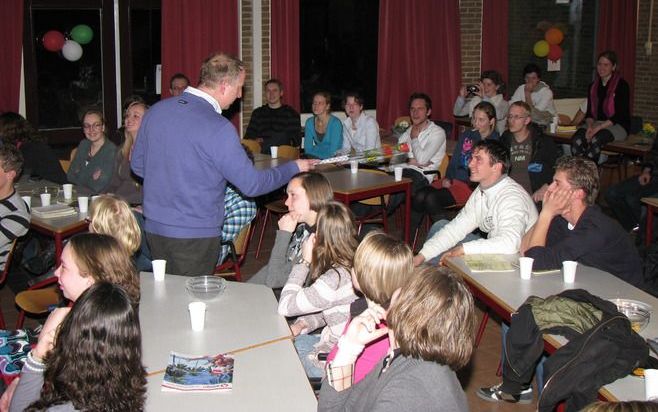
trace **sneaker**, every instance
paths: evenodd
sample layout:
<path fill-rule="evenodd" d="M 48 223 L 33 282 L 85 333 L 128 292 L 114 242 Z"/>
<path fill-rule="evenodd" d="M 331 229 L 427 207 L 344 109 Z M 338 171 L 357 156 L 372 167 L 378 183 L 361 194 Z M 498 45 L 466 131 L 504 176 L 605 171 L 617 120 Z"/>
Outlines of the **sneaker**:
<path fill-rule="evenodd" d="M 515 395 L 504 392 L 500 389 L 502 382 L 491 387 L 484 387 L 477 390 L 476 395 L 482 399 L 493 402 L 503 401 L 512 403 L 529 404 L 532 402 L 533 398 L 532 387 L 525 388 L 519 395 Z"/>

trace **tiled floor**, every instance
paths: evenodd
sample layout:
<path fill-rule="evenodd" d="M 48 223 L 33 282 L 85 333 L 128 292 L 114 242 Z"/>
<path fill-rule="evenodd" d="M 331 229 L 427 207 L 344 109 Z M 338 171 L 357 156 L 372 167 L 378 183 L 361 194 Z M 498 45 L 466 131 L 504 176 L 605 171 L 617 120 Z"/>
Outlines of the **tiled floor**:
<path fill-rule="evenodd" d="M 475 395 L 475 389 L 497 383 L 500 379 L 495 374 L 498 364 L 501 347 L 500 324 L 492 317 L 489 321 L 479 348 L 477 349 L 469 366 L 459 372 L 459 376 L 468 398 L 471 412 L 490 412 L 532 411 L 536 409 L 536 403 L 525 405 L 502 403 L 493 403 L 482 400 Z M 243 266 L 243 277 L 247 279 L 267 263 L 273 243 L 275 227 L 275 223 L 271 223 L 267 229 L 259 259 L 255 259 L 257 236 L 250 245 L 248 255 Z M 482 311 L 478 308 L 477 313 L 478 321 L 482 315 Z"/>

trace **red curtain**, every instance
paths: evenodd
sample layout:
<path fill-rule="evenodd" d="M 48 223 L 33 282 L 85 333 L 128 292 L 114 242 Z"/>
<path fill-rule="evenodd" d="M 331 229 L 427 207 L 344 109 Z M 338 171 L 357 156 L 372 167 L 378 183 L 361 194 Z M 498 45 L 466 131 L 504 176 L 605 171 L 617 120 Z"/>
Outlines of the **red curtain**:
<path fill-rule="evenodd" d="M 202 61 L 212 52 L 220 51 L 235 55 L 239 54 L 238 4 L 237 0 L 162 0 L 162 77 L 161 81 L 163 98 L 170 96 L 169 87 L 170 76 L 178 72 L 184 73 L 190 79 L 192 87 L 198 84 L 199 72 Z M 233 122 L 237 128 L 239 120 L 238 116 L 233 116 Z M 229 119 L 234 111 L 233 106 L 226 114 Z"/>
<path fill-rule="evenodd" d="M 426 92 L 433 99 L 432 119 L 452 121 L 452 110 L 461 80 L 461 62 L 459 8 L 457 0 L 442 1 L 430 0 L 416 0 L 408 2 L 396 0 L 380 0 L 379 23 L 377 93 L 377 119 L 381 128 L 389 128 L 398 116 L 408 115 L 408 98 L 412 92 Z"/>
<path fill-rule="evenodd" d="M 636 0 L 600 0 L 599 5 L 598 27 L 597 38 L 597 54 L 606 50 L 614 50 L 618 56 L 618 64 L 617 69 L 629 84 L 631 93 L 631 106 L 633 101 L 636 52 L 636 30 L 637 4 Z"/>
<path fill-rule="evenodd" d="M 23 0 L 4 0 L 0 2 L 0 38 L 4 44 L 0 48 L 0 79 L 3 79 L 3 90 L 0 94 L 0 113 L 7 111 L 19 112 L 20 86 L 23 25 Z"/>
<path fill-rule="evenodd" d="M 508 1 L 490 0 L 483 0 L 482 13 L 482 31 L 481 54 L 481 70 L 496 70 L 501 74 L 505 83 L 509 82 L 508 45 L 508 23 L 509 5 Z"/>
<path fill-rule="evenodd" d="M 271 69 L 272 77 L 279 79 L 284 85 L 284 102 L 299 112 L 301 108 L 300 95 L 300 53 L 299 49 L 300 39 L 299 35 L 300 19 L 300 0 L 277 0 L 271 2 Z"/>

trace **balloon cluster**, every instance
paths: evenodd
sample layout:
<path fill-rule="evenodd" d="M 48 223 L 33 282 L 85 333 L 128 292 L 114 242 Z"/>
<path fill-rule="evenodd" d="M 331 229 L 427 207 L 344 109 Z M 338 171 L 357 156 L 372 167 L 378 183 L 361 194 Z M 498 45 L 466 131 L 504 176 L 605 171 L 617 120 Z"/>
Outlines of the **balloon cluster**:
<path fill-rule="evenodd" d="M 564 33 L 558 28 L 552 27 L 545 31 L 544 39 L 536 42 L 533 48 L 534 54 L 538 57 L 547 57 L 549 60 L 556 61 L 562 57 L 563 51 L 560 46 L 564 38 Z"/>
<path fill-rule="evenodd" d="M 43 47 L 47 50 L 53 52 L 57 52 L 61 51 L 63 57 L 69 61 L 76 61 L 80 59 L 83 53 L 82 45 L 87 44 L 93 39 L 93 31 L 88 25 L 80 24 L 74 27 L 70 32 L 68 38 L 58 30 L 51 30 L 45 33 L 42 38 Z"/>

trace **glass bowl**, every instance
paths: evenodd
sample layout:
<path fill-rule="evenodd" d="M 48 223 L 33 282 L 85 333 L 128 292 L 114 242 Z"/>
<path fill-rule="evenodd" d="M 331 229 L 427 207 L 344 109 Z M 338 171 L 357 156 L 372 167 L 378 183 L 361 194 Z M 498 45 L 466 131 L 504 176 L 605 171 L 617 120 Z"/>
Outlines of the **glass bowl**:
<path fill-rule="evenodd" d="M 629 318 L 633 330 L 638 333 L 646 327 L 650 319 L 652 308 L 651 306 L 643 302 L 629 299 L 623 299 L 618 298 L 609 300 L 616 305 L 618 310 Z"/>
<path fill-rule="evenodd" d="M 205 276 L 200 276 L 191 278 L 186 281 L 186 289 L 190 295 L 201 300 L 208 301 L 216 298 L 222 294 L 226 286 L 226 281 L 220 277 L 209 275 Z"/>

